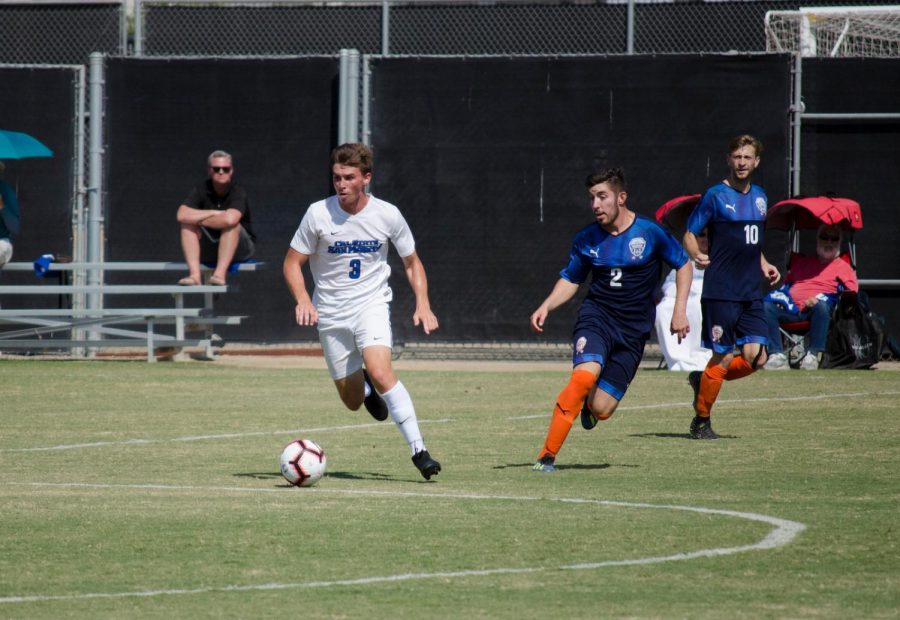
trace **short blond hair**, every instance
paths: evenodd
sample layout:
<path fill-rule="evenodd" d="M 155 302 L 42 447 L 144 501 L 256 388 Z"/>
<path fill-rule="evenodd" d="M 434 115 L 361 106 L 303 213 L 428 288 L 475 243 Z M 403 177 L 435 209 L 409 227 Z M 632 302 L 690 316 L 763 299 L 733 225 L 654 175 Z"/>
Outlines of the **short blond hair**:
<path fill-rule="evenodd" d="M 728 148 L 728 152 L 729 154 L 745 146 L 749 146 L 754 149 L 756 157 L 760 157 L 763 151 L 763 146 L 760 140 L 754 136 L 749 134 L 743 134 L 733 138 L 730 142 Z"/>

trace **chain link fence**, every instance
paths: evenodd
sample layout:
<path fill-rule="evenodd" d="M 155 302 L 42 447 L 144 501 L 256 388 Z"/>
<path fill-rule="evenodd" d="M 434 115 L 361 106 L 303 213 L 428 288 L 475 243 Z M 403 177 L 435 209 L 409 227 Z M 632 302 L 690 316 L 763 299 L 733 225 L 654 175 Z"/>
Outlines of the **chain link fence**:
<path fill-rule="evenodd" d="M 113 54 L 126 52 L 127 37 L 125 0 L 84 0 L 80 2 L 57 2 L 4 0 L 0 5 L 0 63 L 79 65 L 86 64 L 92 51 Z"/>
<path fill-rule="evenodd" d="M 216 2 L 191 0 L 4 0 L 0 5 L 0 62 L 30 64 L 85 64 L 90 53 L 99 52 L 112 55 L 201 56 L 333 55 L 349 47 L 365 54 L 482 56 L 563 55 L 767 52 L 764 18 L 768 11 L 796 11 L 804 0 L 677 2 L 611 0 L 607 2 L 568 0 L 420 0 L 398 1 L 225 0 Z M 877 6 L 879 2 L 817 0 L 817 6 Z M 134 32 L 130 32 L 127 12 L 133 1 Z"/>
<path fill-rule="evenodd" d="M 227 4 L 155 2 L 137 2 L 134 53 L 149 56 L 201 56 L 220 55 L 243 56 L 304 55 L 337 54 L 341 48 L 355 48 L 366 54 L 380 52 L 381 8 L 377 6 L 360 6 L 344 5 L 314 6 L 307 2 L 277 2 L 257 5 L 233 2 Z"/>
<path fill-rule="evenodd" d="M 797 10 L 804 3 L 800 0 L 701 2 L 635 2 L 632 6 L 620 0 L 605 2 L 498 0 L 491 2 L 468 0 L 447 1 L 331 2 L 327 3 L 296 0 L 202 2 L 178 0 L 137 0 L 135 49 L 139 54 L 160 56 L 209 55 L 335 54 L 342 48 L 354 48 L 365 54 L 422 55 L 580 55 L 637 53 L 699 53 L 766 52 L 765 14 L 769 11 Z M 816 5 L 866 6 L 873 3 L 857 1 L 825 2 Z"/>

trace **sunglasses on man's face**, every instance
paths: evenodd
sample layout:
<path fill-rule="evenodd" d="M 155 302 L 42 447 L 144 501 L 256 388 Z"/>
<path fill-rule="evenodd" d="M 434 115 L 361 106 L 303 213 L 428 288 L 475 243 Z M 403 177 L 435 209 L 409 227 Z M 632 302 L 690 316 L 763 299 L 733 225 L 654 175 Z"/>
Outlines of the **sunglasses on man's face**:
<path fill-rule="evenodd" d="M 211 166 L 211 170 L 215 173 L 230 173 L 232 169 L 232 167 L 228 166 Z"/>
<path fill-rule="evenodd" d="M 840 240 L 840 236 L 834 236 L 820 235 L 818 238 L 823 241 L 834 242 L 836 242 Z"/>

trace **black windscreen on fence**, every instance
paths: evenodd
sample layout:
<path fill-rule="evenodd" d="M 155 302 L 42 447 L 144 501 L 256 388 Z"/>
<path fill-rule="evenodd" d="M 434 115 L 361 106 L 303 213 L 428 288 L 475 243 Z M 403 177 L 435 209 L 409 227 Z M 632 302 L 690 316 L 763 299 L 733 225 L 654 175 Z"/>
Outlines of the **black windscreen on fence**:
<path fill-rule="evenodd" d="M 774 202 L 785 197 L 787 186 L 788 111 L 790 103 L 790 59 L 786 56 L 663 56 L 649 57 L 441 59 L 386 58 L 372 61 L 371 121 L 375 160 L 373 193 L 400 206 L 411 226 L 428 273 L 432 305 L 441 320 L 440 339 L 452 341 L 532 341 L 527 318 L 549 292 L 566 262 L 574 233 L 592 221 L 583 180 L 590 171 L 611 166 L 624 166 L 629 184 L 629 206 L 649 217 L 668 198 L 701 191 L 724 176 L 728 140 L 739 133 L 754 133 L 766 146 L 756 178 Z M 398 261 L 394 260 L 394 329 L 397 342 L 422 340 L 421 332 L 412 326 L 413 301 Z M 574 302 L 550 316 L 542 342 L 568 342 L 575 306 Z"/>
<path fill-rule="evenodd" d="M 0 128 L 29 134 L 39 140 L 53 151 L 53 158 L 6 159 L 0 155 L 6 167 L 3 179 L 16 189 L 21 217 L 21 233 L 13 236 L 14 261 L 31 261 L 45 253 L 72 255 L 74 169 L 75 165 L 75 135 L 77 71 L 72 68 L 24 68 L 0 68 Z M 34 307 L 46 304 L 47 300 L 34 296 L 9 296 L 1 301 L 6 309 Z M 33 284 L 36 278 L 32 273 L 5 271 L 0 276 L 2 284 Z"/>
<path fill-rule="evenodd" d="M 294 59 L 157 59 L 111 58 L 106 65 L 106 183 L 107 261 L 183 261 L 175 213 L 195 184 L 206 178 L 206 158 L 215 148 L 232 153 L 236 183 L 243 185 L 249 194 L 253 228 L 258 238 L 255 258 L 267 264 L 261 272 L 232 276 L 241 292 L 224 294 L 216 304 L 221 313 L 249 315 L 243 326 L 217 329 L 224 337 L 243 341 L 316 340 L 313 328 L 298 329 L 293 322 L 293 306 L 281 274 L 281 264 L 293 234 L 308 204 L 331 192 L 328 158 L 335 139 L 335 83 L 339 64 L 332 58 Z M 135 283 L 135 274 L 108 272 L 107 281 Z M 184 274 L 165 273 L 155 277 L 173 283 Z M 110 304 L 138 301 L 109 299 Z"/>
<path fill-rule="evenodd" d="M 897 279 L 900 262 L 900 245 L 896 242 L 899 232 L 896 197 L 900 195 L 900 176 L 898 172 L 897 153 L 900 142 L 900 119 L 847 118 L 843 119 L 804 120 L 801 138 L 801 193 L 808 195 L 831 193 L 856 200 L 861 206 L 864 228 L 856 234 L 859 278 L 868 279 Z M 896 113 L 900 108 L 900 68 L 896 59 L 803 59 L 803 96 L 807 113 L 873 114 Z M 895 290 L 869 290 L 875 311 L 888 317 L 888 325 L 892 333 L 900 335 L 900 301 Z"/>

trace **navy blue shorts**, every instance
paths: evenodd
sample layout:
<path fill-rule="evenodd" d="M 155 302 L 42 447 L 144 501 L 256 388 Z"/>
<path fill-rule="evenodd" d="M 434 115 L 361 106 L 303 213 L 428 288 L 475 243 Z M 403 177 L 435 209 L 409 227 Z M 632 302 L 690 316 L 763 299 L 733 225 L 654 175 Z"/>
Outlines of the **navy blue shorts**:
<path fill-rule="evenodd" d="M 720 354 L 731 354 L 734 349 L 748 343 L 768 344 L 768 330 L 763 300 L 739 301 L 701 299 L 701 306 L 703 320 L 701 342 L 704 347 Z"/>
<path fill-rule="evenodd" d="M 621 400 L 634 377 L 639 366 L 647 339 L 647 335 L 635 335 L 624 332 L 608 321 L 596 316 L 586 315 L 579 315 L 573 331 L 573 366 L 587 362 L 596 362 L 602 366 L 597 382 L 597 387 L 612 396 L 617 400 Z"/>

